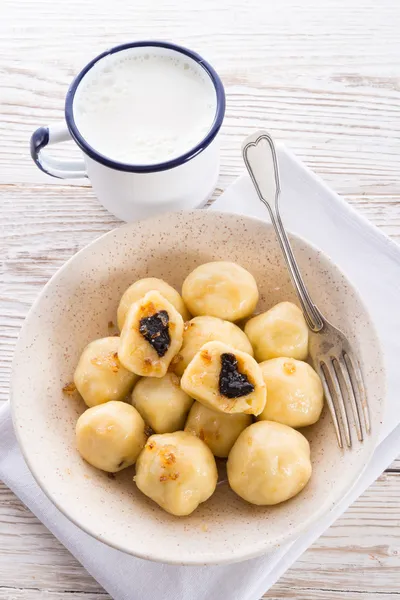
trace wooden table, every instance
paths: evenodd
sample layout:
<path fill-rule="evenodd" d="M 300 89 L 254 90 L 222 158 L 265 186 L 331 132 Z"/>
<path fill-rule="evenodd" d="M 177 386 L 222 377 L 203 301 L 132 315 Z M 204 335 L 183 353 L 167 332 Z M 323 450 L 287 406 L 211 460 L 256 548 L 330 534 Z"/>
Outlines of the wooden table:
<path fill-rule="evenodd" d="M 400 237 L 400 64 L 400 5 L 398 0 L 196 0 L 115 0 L 108 2 L 97 0 L 2 0 L 0 26 L 1 88 L 0 182 L 2 243 L 0 399 L 5 402 L 8 396 L 10 365 L 16 337 L 31 303 L 54 272 L 81 247 L 119 223 L 96 202 L 91 189 L 77 182 L 54 180 L 40 173 L 29 159 L 29 136 L 37 126 L 62 120 L 64 95 L 73 76 L 89 59 L 109 46 L 135 39 L 170 39 L 199 51 L 213 63 L 227 86 L 227 114 L 222 133 L 222 168 L 217 195 L 243 170 L 239 148 L 244 135 L 263 126 L 291 147 L 311 167 L 361 213 L 397 241 Z M 400 461 L 396 462 L 264 597 L 270 600 L 281 598 L 293 600 L 395 600 L 400 592 Z M 0 485 L 0 600 L 106 600 L 107 596 L 74 559 L 5 486 Z M 56 150 L 65 157 L 77 151 L 68 143 Z"/>

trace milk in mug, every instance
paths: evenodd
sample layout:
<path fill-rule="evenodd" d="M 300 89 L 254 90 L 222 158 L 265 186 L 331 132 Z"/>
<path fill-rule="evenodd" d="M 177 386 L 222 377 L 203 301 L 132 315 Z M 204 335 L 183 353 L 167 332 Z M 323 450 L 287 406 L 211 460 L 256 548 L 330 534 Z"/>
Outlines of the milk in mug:
<path fill-rule="evenodd" d="M 73 110 L 77 129 L 93 149 L 114 161 L 135 165 L 149 165 L 163 163 L 188 153 L 203 140 L 212 127 L 216 113 L 217 101 L 215 88 L 211 79 L 203 68 L 183 55 L 152 53 L 151 48 L 144 48 L 142 53 L 127 51 L 110 55 L 97 63 L 86 75 L 79 86 L 74 99 Z"/>
<path fill-rule="evenodd" d="M 148 218 L 160 213 L 188 210 L 204 206 L 216 188 L 219 174 L 219 133 L 225 114 L 225 94 L 222 81 L 212 66 L 196 52 L 170 42 L 145 40 L 129 42 L 108 49 L 91 60 L 73 80 L 66 95 L 64 121 L 38 128 L 32 133 L 30 147 L 32 159 L 41 171 L 60 179 L 88 179 L 101 204 L 119 219 L 129 221 Z M 81 151 L 81 156 L 59 158 L 51 155 L 50 147 L 73 139 Z"/>

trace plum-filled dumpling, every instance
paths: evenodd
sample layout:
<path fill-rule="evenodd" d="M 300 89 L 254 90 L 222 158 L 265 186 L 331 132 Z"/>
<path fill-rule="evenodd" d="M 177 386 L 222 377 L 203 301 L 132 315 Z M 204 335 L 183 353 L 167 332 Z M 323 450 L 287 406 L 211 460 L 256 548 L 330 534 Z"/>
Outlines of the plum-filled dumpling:
<path fill-rule="evenodd" d="M 236 321 L 250 316 L 253 312 L 258 301 L 259 295 L 256 282 L 252 274 L 238 264 L 231 262 L 220 261 L 207 263 L 199 266 L 188 275 L 183 284 L 182 295 L 186 305 L 193 316 L 208 315 L 231 321 Z"/>
<path fill-rule="evenodd" d="M 77 389 L 87 406 L 91 407 L 111 401 L 123 400 L 131 391 L 139 377 L 125 368 L 121 363 L 118 356 L 120 337 L 107 337 L 90 342 L 84 350 L 80 358 L 74 374 L 74 382 Z"/>
<path fill-rule="evenodd" d="M 151 277 L 141 279 L 129 286 L 122 296 L 118 307 L 117 316 L 118 329 L 121 331 L 125 322 L 126 316 L 129 309 L 133 303 L 139 301 L 148 291 L 157 291 L 172 304 L 181 315 L 185 321 L 191 318 L 181 296 L 174 288 L 164 281 L 160 279 Z"/>
<path fill-rule="evenodd" d="M 263 411 L 266 400 L 266 387 L 259 366 L 251 356 L 221 342 L 207 342 L 190 362 L 181 379 L 181 387 L 186 393 L 206 406 L 229 414 L 242 413 L 258 415 Z"/>
<path fill-rule="evenodd" d="M 300 360 L 306 360 L 308 353 L 308 341 L 309 331 L 302 312 L 296 305 L 290 302 L 281 302 L 265 312 L 254 317 L 247 322 L 245 326 L 245 332 L 253 346 L 255 359 L 259 362 L 278 357 L 291 357 Z"/>
<path fill-rule="evenodd" d="M 186 432 L 180 432 L 152 435 L 148 440 L 136 463 L 136 475 L 134 479 L 139 489 L 166 511 L 177 516 L 186 516 L 193 512 L 199 504 L 207 500 L 215 490 L 218 476 L 215 460 L 213 454 L 204 442 Z"/>
<path fill-rule="evenodd" d="M 145 377 L 141 379 L 135 387 L 132 397 L 132 403 L 136 408 L 155 433 L 163 433 L 172 432 L 183 429 L 188 412 L 193 403 L 193 399 L 188 396 L 180 387 L 180 378 L 173 373 L 167 373 L 163 378 L 151 378 Z"/>
<path fill-rule="evenodd" d="M 151 291 L 130 307 L 121 334 L 121 341 L 118 355 L 122 364 L 129 370 L 138 375 L 152 377 L 164 377 L 171 361 L 181 348 L 183 332 L 183 319 L 179 312 L 158 291 Z"/>
<path fill-rule="evenodd" d="M 312 472 L 309 443 L 301 433 L 285 425 L 267 421 L 261 421 L 251 425 L 240 434 L 229 455 L 227 463 L 227 471 L 229 483 L 232 489 L 245 500 L 255 505 L 273 505 L 288 500 L 300 492 L 310 479 Z"/>
<path fill-rule="evenodd" d="M 82 457 L 93 466 L 104 471 L 114 473 L 134 464 L 139 454 L 146 443 L 145 422 L 136 409 L 130 405 L 123 402 L 113 401 L 88 409 L 79 417 L 76 427 L 76 438 L 77 448 Z"/>
<path fill-rule="evenodd" d="M 317 422 L 322 412 L 324 396 L 322 384 L 318 375 L 309 364 L 295 359 L 282 357 L 263 362 L 259 365 L 267 388 L 268 402 L 258 419 L 274 421 L 296 428 L 308 426 Z"/>
<path fill-rule="evenodd" d="M 185 431 L 194 435 L 205 442 L 215 456 L 223 458 L 227 457 L 233 445 L 241 432 L 252 423 L 252 419 L 251 415 L 241 413 L 235 414 L 228 414 L 217 411 L 207 407 L 199 402 L 195 402 L 190 410 L 185 427 Z"/>
<path fill-rule="evenodd" d="M 175 373 L 181 376 L 189 363 L 195 355 L 205 343 L 212 341 L 220 341 L 249 354 L 253 356 L 253 350 L 251 344 L 246 335 L 239 327 L 231 322 L 214 317 L 206 316 L 198 316 L 185 323 L 183 335 L 183 344 L 177 356 L 173 360 L 172 367 Z"/>

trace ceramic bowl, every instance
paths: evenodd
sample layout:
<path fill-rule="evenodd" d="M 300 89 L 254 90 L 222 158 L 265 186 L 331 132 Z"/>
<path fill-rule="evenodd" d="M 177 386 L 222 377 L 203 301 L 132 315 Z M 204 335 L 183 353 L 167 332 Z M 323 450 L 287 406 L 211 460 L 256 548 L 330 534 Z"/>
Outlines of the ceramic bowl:
<path fill-rule="evenodd" d="M 66 396 L 61 390 L 71 379 L 81 351 L 90 340 L 109 335 L 108 322 L 115 322 L 118 302 L 125 289 L 138 278 L 150 276 L 160 277 L 179 289 L 186 275 L 199 264 L 215 260 L 234 260 L 254 274 L 260 290 L 259 309 L 267 309 L 281 300 L 296 300 L 272 227 L 262 221 L 224 213 L 195 211 L 170 214 L 120 227 L 93 242 L 68 261 L 45 287 L 26 319 L 17 345 L 12 375 L 12 409 L 15 428 L 25 458 L 39 485 L 59 509 L 73 522 L 92 536 L 120 550 L 143 558 L 177 564 L 218 564 L 248 559 L 297 536 L 324 513 L 332 509 L 351 488 L 363 470 L 375 447 L 383 414 L 384 375 L 379 342 L 367 311 L 355 290 L 335 265 L 321 252 L 297 236 L 291 236 L 295 253 L 313 298 L 327 318 L 342 329 L 356 349 L 362 364 L 372 417 L 372 433 L 363 444 L 356 442 L 352 451 L 341 451 L 337 445 L 334 430 L 327 410 L 316 425 L 303 431 L 311 443 L 313 475 L 309 484 L 296 498 L 275 507 L 258 507 L 246 503 L 230 490 L 227 483 L 221 483 L 212 498 L 187 517 L 179 518 L 169 515 L 137 490 L 132 481 L 133 468 L 121 472 L 113 479 L 83 461 L 75 448 L 75 423 L 85 407 L 78 395 Z"/>

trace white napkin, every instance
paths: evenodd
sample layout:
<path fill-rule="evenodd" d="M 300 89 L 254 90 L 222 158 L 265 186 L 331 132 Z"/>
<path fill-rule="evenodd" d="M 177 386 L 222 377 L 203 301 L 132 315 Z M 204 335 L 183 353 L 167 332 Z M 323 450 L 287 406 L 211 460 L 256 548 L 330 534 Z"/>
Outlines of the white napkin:
<path fill-rule="evenodd" d="M 333 510 L 318 521 L 311 529 L 296 540 L 261 557 L 237 564 L 211 567 L 179 567 L 149 562 L 126 555 L 99 542 L 80 530 L 56 509 L 36 484 L 21 455 L 14 435 L 8 404 L 0 412 L 0 478 L 75 556 L 115 600 L 216 600 L 222 598 L 233 600 L 258 600 L 282 575 L 293 563 L 349 506 L 381 473 L 400 452 L 400 403 L 396 402 L 400 379 L 396 363 L 400 348 L 396 335 L 399 330 L 400 315 L 397 310 L 400 299 L 400 250 L 375 228 L 351 209 L 298 161 L 284 149 L 278 149 L 283 191 L 282 205 L 285 222 L 289 229 L 304 236 L 324 250 L 347 274 L 363 294 L 378 327 L 386 356 L 388 375 L 387 411 L 380 443 L 369 466 L 354 488 Z M 247 177 L 242 177 L 219 198 L 212 208 L 267 218 L 265 210 L 259 203 Z"/>

